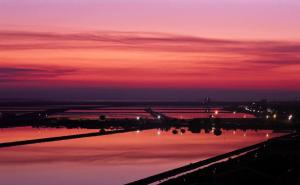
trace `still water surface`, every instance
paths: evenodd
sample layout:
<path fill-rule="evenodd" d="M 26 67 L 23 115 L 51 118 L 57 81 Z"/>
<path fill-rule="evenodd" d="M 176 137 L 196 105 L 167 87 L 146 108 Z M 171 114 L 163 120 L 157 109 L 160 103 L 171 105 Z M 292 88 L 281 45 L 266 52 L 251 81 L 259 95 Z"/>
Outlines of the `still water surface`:
<path fill-rule="evenodd" d="M 0 149 L 0 174 L 1 184 L 10 185 L 38 184 L 49 185 L 64 185 L 68 184 L 77 185 L 94 185 L 98 184 L 105 185 L 123 184 L 129 182 L 194 162 L 250 145 L 251 145 L 282 134 L 272 132 L 267 130 L 253 131 L 223 131 L 222 136 L 216 136 L 212 133 L 193 133 L 189 132 L 174 134 L 171 131 L 167 132 L 153 129 L 145 131 L 86 138 L 14 147 Z"/>
<path fill-rule="evenodd" d="M 83 134 L 86 133 L 96 132 L 99 130 L 93 129 L 84 129 L 80 128 L 76 129 L 56 128 L 33 128 L 29 126 L 27 127 L 6 128 L 0 128 L 0 143 L 11 142 L 18 141 L 35 139 L 53 137 L 69 135 Z"/>

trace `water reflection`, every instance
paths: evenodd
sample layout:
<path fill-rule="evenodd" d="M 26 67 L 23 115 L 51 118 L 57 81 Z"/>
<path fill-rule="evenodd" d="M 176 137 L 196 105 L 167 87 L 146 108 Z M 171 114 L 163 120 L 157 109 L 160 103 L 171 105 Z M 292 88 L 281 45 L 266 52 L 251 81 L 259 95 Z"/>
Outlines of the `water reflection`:
<path fill-rule="evenodd" d="M 174 134 L 182 134 L 180 135 L 187 133 L 185 132 L 189 132 L 195 134 L 200 134 L 202 129 L 203 131 L 203 132 L 207 134 L 212 133 L 216 136 L 218 136 L 222 135 L 222 129 L 219 127 L 211 127 L 190 126 L 186 127 L 183 127 L 185 128 L 179 127 L 174 127 L 176 128 L 168 127 L 163 127 L 158 129 L 168 132 L 169 131 L 170 131 Z"/>
<path fill-rule="evenodd" d="M 62 128 L 53 128 L 49 127 L 45 128 L 41 127 L 42 128 L 35 128 L 31 127 L 27 126 L 29 127 L 25 127 L 5 128 L 0 128 L 0 143 L 11 142 L 18 141 L 35 139 L 53 137 L 69 135 L 80 134 L 95 132 L 97 132 L 97 129 L 92 129 L 76 128 L 72 129 Z"/>
<path fill-rule="evenodd" d="M 128 126 L 102 126 L 97 129 L 87 129 L 79 127 L 72 128 L 54 127 L 21 127 L 1 129 L 0 130 L 1 135 L 0 140 L 0 144 L 9 142 L 40 139 L 56 137 L 61 136 L 67 136 L 74 135 L 71 139 L 89 137 L 94 137 L 100 135 L 104 135 L 108 134 L 119 133 L 119 131 L 124 132 L 128 132 L 136 129 L 136 132 L 140 132 L 141 130 L 150 129 L 144 125 Z M 158 128 L 157 135 L 161 135 L 161 131 L 170 132 L 175 135 L 178 134 L 182 135 L 188 132 L 195 134 L 198 134 L 202 132 L 206 134 L 212 133 L 216 136 L 222 135 L 224 129 L 229 129 L 227 128 L 222 128 L 217 125 L 213 123 L 211 124 L 206 124 L 198 125 L 192 124 L 188 126 L 184 127 L 178 126 L 174 127 L 166 125 L 162 125 L 162 126 Z M 95 134 L 85 136 L 86 133 L 93 133 Z M 63 138 L 54 141 L 62 140 L 66 140 Z"/>
<path fill-rule="evenodd" d="M 0 173 L 1 183 L 7 185 L 36 184 L 52 185 L 54 184 L 61 185 L 65 184 L 84 185 L 102 184 L 107 185 L 122 184 L 152 175 L 161 172 L 188 164 L 249 145 L 266 140 L 266 134 L 269 138 L 281 135 L 268 130 L 262 130 L 258 131 L 250 130 L 245 131 L 239 130 L 224 130 L 216 128 L 204 129 L 183 127 L 179 128 L 172 127 L 147 130 L 137 130 L 132 132 L 114 135 L 101 136 L 47 143 L 0 149 Z"/>

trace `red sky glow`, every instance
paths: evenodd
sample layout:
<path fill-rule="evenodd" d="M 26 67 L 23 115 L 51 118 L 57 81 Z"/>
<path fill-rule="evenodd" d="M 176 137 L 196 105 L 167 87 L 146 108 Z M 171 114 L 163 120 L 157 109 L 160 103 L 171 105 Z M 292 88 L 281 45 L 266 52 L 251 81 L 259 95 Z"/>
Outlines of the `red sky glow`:
<path fill-rule="evenodd" d="M 97 1 L 93 0 L 82 1 L 78 0 L 45 1 L 35 0 L 22 1 L 10 0 L 2 0 L 0 4 L 0 90 L 0 96 L 13 98 L 7 92 L 32 89 L 50 89 L 55 90 L 63 88 L 84 88 L 129 89 L 198 89 L 251 90 L 255 91 L 272 90 L 283 90 L 295 93 L 300 92 L 300 60 L 300 25 L 298 21 L 300 17 L 300 2 L 293 0 L 286 1 L 276 0 L 272 1 L 222 0 L 213 2 L 206 0 L 199 1 L 191 0 L 187 1 L 171 0 L 160 1 L 156 0 L 110 0 Z"/>

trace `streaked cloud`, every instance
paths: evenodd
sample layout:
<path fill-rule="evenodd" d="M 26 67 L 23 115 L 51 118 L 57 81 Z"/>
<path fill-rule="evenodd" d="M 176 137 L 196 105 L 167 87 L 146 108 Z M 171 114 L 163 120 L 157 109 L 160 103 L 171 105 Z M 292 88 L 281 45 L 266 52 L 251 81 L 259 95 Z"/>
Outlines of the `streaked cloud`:
<path fill-rule="evenodd" d="M 119 32 L 111 31 L 80 33 L 37 32 L 21 31 L 0 31 L 0 73 L 2 85 L 17 83 L 24 85 L 30 85 L 39 86 L 47 81 L 49 86 L 56 86 L 66 84 L 82 87 L 84 86 L 103 87 L 111 86 L 116 87 L 148 87 L 209 88 L 282 88 L 299 89 L 291 84 L 300 81 L 300 42 L 280 41 L 253 41 L 203 38 L 191 36 L 163 33 L 141 32 Z"/>
<path fill-rule="evenodd" d="M 204 38 L 189 36 L 162 33 L 140 32 L 111 32 L 79 33 L 74 33 L 66 34 L 50 32 L 37 32 L 15 31 L 0 31 L 0 39 L 2 43 L 0 46 L 0 50 L 24 50 L 29 49 L 31 50 L 46 49 L 119 49 L 138 50 L 180 52 L 226 52 L 256 54 L 265 52 L 278 53 L 296 53 L 300 52 L 300 42 L 268 41 L 252 41 L 232 40 L 218 39 Z"/>
<path fill-rule="evenodd" d="M 75 73 L 78 70 L 74 69 L 66 68 L 62 68 L 54 66 L 36 66 L 28 67 L 14 66 L 10 66 L 4 67 L 0 66 L 0 82 L 25 81 L 23 80 L 33 80 L 50 79 Z"/>

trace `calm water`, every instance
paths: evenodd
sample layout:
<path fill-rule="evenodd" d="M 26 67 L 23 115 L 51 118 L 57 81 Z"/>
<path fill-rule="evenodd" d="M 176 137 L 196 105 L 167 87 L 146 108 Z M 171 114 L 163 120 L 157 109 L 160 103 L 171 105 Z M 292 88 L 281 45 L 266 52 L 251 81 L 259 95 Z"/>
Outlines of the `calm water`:
<path fill-rule="evenodd" d="M 66 118 L 75 120 L 80 119 L 99 119 L 99 115 L 104 115 L 109 119 L 135 119 L 138 117 L 146 119 L 156 119 L 144 110 L 148 107 L 123 107 L 119 108 L 115 107 L 111 107 L 109 108 L 85 109 L 71 109 L 62 113 L 55 114 L 50 116 L 50 118 Z M 255 116 L 251 114 L 235 112 L 226 111 L 219 107 L 210 108 L 196 107 L 187 107 L 183 108 L 177 107 L 153 107 L 154 111 L 162 113 L 167 116 L 173 118 L 182 119 L 205 118 L 209 118 L 212 114 L 216 118 L 255 118 Z M 218 111 L 218 114 L 214 114 L 215 111 Z"/>
<path fill-rule="evenodd" d="M 94 185 L 98 184 L 105 185 L 123 184 L 161 172 L 204 159 L 226 152 L 249 145 L 260 142 L 272 137 L 282 135 L 266 130 L 257 132 L 253 131 L 223 131 L 222 136 L 216 136 L 211 133 L 206 134 L 202 132 L 199 134 L 194 134 L 187 131 L 183 134 L 174 134 L 170 131 L 166 132 L 154 129 L 141 132 L 133 132 L 121 134 L 86 138 L 38 144 L 0 149 L 0 174 L 1 184 L 8 185 L 40 184 L 47 185 L 64 185 L 68 184 L 77 185 Z"/>
<path fill-rule="evenodd" d="M 28 127 L 7 128 L 0 128 L 0 143 L 26 140 L 42 138 L 53 137 L 69 135 L 80 134 L 89 133 L 99 131 L 96 129 L 74 129 L 58 128 L 60 129 L 54 128 L 33 128 L 28 126 Z"/>

